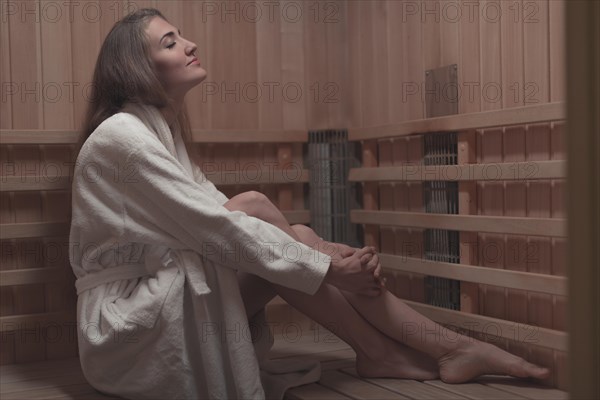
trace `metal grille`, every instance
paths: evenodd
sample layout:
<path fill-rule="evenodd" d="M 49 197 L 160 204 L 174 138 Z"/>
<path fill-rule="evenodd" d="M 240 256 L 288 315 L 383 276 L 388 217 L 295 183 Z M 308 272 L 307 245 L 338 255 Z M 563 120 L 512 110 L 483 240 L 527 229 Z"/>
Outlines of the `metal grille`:
<path fill-rule="evenodd" d="M 325 240 L 340 243 L 344 243 L 354 247 L 360 247 L 358 240 L 359 235 L 356 224 L 350 224 L 350 210 L 358 207 L 355 184 L 348 182 L 349 169 L 357 166 L 358 162 L 356 155 L 356 143 L 348 142 L 347 130 L 309 131 L 308 158 L 306 163 L 309 167 L 310 180 L 309 185 L 309 201 L 311 216 L 311 227 L 317 234 Z"/>
<path fill-rule="evenodd" d="M 423 183 L 423 197 L 425 204 L 426 213 L 458 214 L 458 182 L 452 181 L 428 181 Z M 424 241 L 425 258 L 430 260 L 453 263 L 460 263 L 459 248 L 459 231 L 436 229 L 426 229 Z M 423 159 L 425 165 L 448 165 L 457 164 L 457 133 L 443 133 L 441 134 L 428 134 L 424 136 L 424 155 Z M 425 278 L 427 303 L 441 307 L 460 310 L 460 281 L 429 276 Z"/>

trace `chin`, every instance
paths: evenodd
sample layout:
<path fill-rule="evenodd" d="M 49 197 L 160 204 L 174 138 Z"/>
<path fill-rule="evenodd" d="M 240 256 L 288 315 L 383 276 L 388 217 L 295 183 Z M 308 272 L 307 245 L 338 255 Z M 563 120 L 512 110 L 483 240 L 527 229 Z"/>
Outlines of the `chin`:
<path fill-rule="evenodd" d="M 198 84 L 199 83 L 205 80 L 207 76 L 207 74 L 206 70 L 202 69 L 199 71 L 199 75 L 197 79 L 195 80 Z"/>

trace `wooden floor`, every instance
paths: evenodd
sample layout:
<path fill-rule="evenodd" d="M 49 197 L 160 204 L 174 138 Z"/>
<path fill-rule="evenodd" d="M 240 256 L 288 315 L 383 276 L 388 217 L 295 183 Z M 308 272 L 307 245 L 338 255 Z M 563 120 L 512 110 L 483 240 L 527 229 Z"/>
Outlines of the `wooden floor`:
<path fill-rule="evenodd" d="M 412 399 L 416 400 L 451 399 L 484 399 L 488 400 L 527 399 L 552 400 L 569 399 L 566 392 L 529 383 L 525 381 L 499 376 L 486 376 L 473 383 L 463 384 L 446 384 L 438 380 L 422 381 L 391 379 L 360 379 L 356 374 L 354 367 L 355 353 L 342 341 L 325 331 L 320 330 L 301 335 L 300 339 L 278 336 L 272 351 L 272 358 L 284 358 L 299 355 L 308 355 L 322 362 L 322 378 L 318 383 L 297 387 L 288 391 L 285 399 Z M 81 370 L 78 359 L 74 358 L 64 360 L 2 366 L 0 370 L 0 396 L 1 400 L 16 399 L 108 399 L 115 398 L 100 394 L 87 383 Z"/>

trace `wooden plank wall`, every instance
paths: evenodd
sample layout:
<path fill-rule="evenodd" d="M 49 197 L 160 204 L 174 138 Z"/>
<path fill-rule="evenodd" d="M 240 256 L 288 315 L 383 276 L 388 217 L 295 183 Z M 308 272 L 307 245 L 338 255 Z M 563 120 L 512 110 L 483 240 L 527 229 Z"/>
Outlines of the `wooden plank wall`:
<path fill-rule="evenodd" d="M 102 42 L 114 23 L 128 12 L 143 7 L 157 7 L 183 35 L 198 45 L 197 55 L 209 75 L 204 83 L 190 91 L 186 99 L 193 129 L 294 129 L 309 130 L 341 125 L 345 116 L 341 95 L 345 48 L 339 45 L 344 41 L 345 29 L 341 15 L 343 7 L 336 3 L 282 1 L 275 5 L 251 1 L 232 2 L 159 0 L 153 1 L 108 0 L 76 2 L 46 2 L 42 0 L 1 1 L 0 41 L 1 51 L 0 71 L 3 98 L 0 113 L 0 129 L 80 129 L 96 58 Z M 214 171 L 248 170 L 282 168 L 291 162 L 303 169 L 303 143 L 216 144 L 194 144 L 194 153 Z M 76 300 L 72 279 L 64 282 L 0 287 L 0 316 L 72 310 Z M 1 223 L 66 220 L 70 217 L 70 190 L 28 192 L 1 192 L 0 219 Z M 2 331 L 1 364 L 67 357 L 77 354 L 73 327 L 61 326 L 52 344 L 42 338 L 40 329 L 34 326 L 32 331 Z M 54 266 L 69 269 L 66 236 L 3 240 L 1 269 L 6 270 Z M 40 175 L 40 166 L 52 165 L 60 170 L 47 173 L 69 174 L 68 165 L 76 159 L 71 145 L 1 145 L 2 175 Z M 261 190 L 282 210 L 304 209 L 304 183 L 236 185 L 221 188 L 230 197 L 245 190 Z M 57 243 L 62 252 L 52 259 L 40 250 L 26 257 L 18 257 L 29 247 L 50 248 Z"/>
<path fill-rule="evenodd" d="M 348 109 L 347 122 L 352 127 L 368 127 L 424 118 L 424 90 L 425 70 L 457 63 L 459 76 L 459 114 L 561 101 L 565 101 L 564 1 L 421 1 L 402 1 L 344 2 L 348 19 L 349 60 L 347 81 Z M 564 218 L 564 179 L 531 181 L 514 181 L 460 182 L 460 214 Z M 463 132 L 459 134 L 459 163 L 487 163 L 566 159 L 563 122 Z M 556 275 L 566 276 L 565 239 L 499 234 L 462 234 L 461 239 L 461 263 Z M 486 285 L 462 284 L 462 310 L 557 330 L 566 330 L 566 297 L 538 294 Z M 371 198 L 379 198 L 379 210 L 417 211 L 422 202 L 420 183 L 364 183 L 366 210 Z M 388 166 L 420 161 L 422 151 L 417 144 L 422 139 L 411 135 L 397 138 L 363 141 L 364 149 L 379 149 L 377 159 L 365 158 L 363 166 Z M 566 388 L 566 353 L 540 348 L 529 341 L 496 340 L 495 344 L 552 368 L 554 373 L 549 382 Z M 381 252 L 409 255 L 407 249 L 422 248 L 419 232 L 410 237 L 410 230 L 366 226 L 365 243 L 378 245 Z M 416 300 L 422 295 L 422 282 L 401 273 L 392 273 L 391 278 L 400 297 Z M 416 141 L 411 154 L 411 141 Z"/>

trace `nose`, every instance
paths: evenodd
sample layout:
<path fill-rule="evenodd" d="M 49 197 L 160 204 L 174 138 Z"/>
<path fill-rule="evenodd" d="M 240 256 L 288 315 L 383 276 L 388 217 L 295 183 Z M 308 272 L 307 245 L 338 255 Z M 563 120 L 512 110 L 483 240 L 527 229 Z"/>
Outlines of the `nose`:
<path fill-rule="evenodd" d="M 193 53 L 195 56 L 195 53 L 197 49 L 197 45 L 195 43 L 191 42 L 188 43 L 190 43 L 188 49 L 188 54 L 192 55 Z"/>

